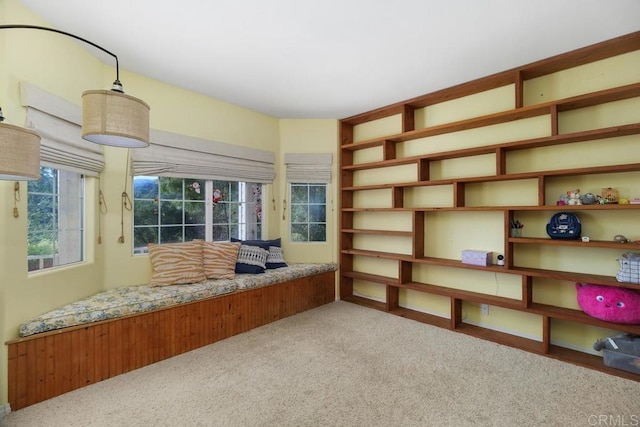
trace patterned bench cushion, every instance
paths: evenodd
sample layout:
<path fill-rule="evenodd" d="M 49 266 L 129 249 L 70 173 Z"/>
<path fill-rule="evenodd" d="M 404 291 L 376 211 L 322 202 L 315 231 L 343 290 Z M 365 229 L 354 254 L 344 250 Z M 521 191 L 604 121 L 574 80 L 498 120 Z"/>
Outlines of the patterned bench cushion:
<path fill-rule="evenodd" d="M 261 275 L 238 274 L 235 279 L 221 279 L 186 285 L 173 285 L 157 287 L 142 285 L 110 289 L 43 314 L 20 326 L 18 334 L 22 337 L 63 328 L 121 317 L 137 313 L 155 310 L 177 304 L 186 303 L 233 292 L 237 289 L 248 289 L 286 281 L 337 269 L 337 264 L 293 264 L 288 267 L 270 270 Z"/>
<path fill-rule="evenodd" d="M 236 274 L 235 281 L 237 288 L 240 290 L 250 289 L 288 281 L 295 279 L 337 270 L 337 264 L 333 263 L 315 264 L 297 264 L 293 263 L 285 267 L 273 269 L 267 269 L 265 273 L 257 274 Z"/>

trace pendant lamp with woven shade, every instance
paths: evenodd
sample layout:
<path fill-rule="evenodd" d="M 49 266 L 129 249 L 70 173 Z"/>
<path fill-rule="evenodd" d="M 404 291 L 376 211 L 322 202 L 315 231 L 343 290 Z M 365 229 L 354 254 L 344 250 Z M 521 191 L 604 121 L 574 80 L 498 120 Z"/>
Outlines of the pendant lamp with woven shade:
<path fill-rule="evenodd" d="M 0 180 L 10 180 L 14 181 L 27 180 L 36 180 L 40 179 L 40 137 L 37 133 L 20 127 L 2 123 L 3 118 L 1 108 L 0 111 Z"/>
<path fill-rule="evenodd" d="M 115 90 L 90 90 L 82 93 L 82 137 L 87 140 L 99 144 L 122 147 L 137 148 L 149 146 L 149 106 L 143 101 Z"/>

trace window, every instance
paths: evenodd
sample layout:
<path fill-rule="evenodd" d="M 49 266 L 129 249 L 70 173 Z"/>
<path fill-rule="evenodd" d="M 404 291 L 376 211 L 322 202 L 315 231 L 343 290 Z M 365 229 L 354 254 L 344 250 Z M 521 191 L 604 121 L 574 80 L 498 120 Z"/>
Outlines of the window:
<path fill-rule="evenodd" d="M 29 181 L 28 186 L 28 271 L 35 271 L 82 261 L 84 257 L 84 205 L 83 178 L 81 174 L 47 167 L 40 167 L 41 179 L 37 181 Z"/>
<path fill-rule="evenodd" d="M 291 192 L 290 239 L 293 242 L 326 242 L 326 184 L 296 183 L 291 183 L 290 188 Z"/>
<path fill-rule="evenodd" d="M 213 181 L 207 180 L 149 176 L 135 176 L 133 181 L 134 195 L 134 253 L 147 253 L 147 243 L 167 243 L 189 241 L 196 239 L 211 240 L 228 240 L 232 237 L 242 239 L 260 239 L 262 234 L 262 207 L 261 202 L 262 184 L 227 181 Z"/>

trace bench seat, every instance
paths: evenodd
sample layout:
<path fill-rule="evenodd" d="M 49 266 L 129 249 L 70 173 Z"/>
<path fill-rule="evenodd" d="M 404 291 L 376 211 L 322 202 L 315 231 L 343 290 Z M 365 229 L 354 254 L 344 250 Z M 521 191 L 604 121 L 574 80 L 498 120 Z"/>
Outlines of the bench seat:
<path fill-rule="evenodd" d="M 287 267 L 269 270 L 262 274 L 239 274 L 233 279 L 217 279 L 195 284 L 152 287 L 145 285 L 140 285 L 110 289 L 43 314 L 21 325 L 19 329 L 19 337 L 26 337 L 34 334 L 95 322 L 122 317 L 138 313 L 155 310 L 174 305 L 196 301 L 241 290 L 256 288 L 331 271 L 335 271 L 338 266 L 334 263 L 322 264 L 291 264 Z"/>

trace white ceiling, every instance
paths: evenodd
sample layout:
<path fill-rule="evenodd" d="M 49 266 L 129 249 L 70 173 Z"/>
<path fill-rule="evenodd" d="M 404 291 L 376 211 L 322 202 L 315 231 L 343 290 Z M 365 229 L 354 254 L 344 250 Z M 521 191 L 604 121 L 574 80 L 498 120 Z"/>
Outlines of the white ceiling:
<path fill-rule="evenodd" d="M 640 30 L 640 0 L 138 0 L 19 0 L 55 27 L 95 42 L 118 56 L 121 68 L 279 118 L 343 118 L 625 34 Z M 135 90 L 123 82 L 126 91 L 135 95 Z M 100 51 L 86 46 L 97 55 Z"/>

